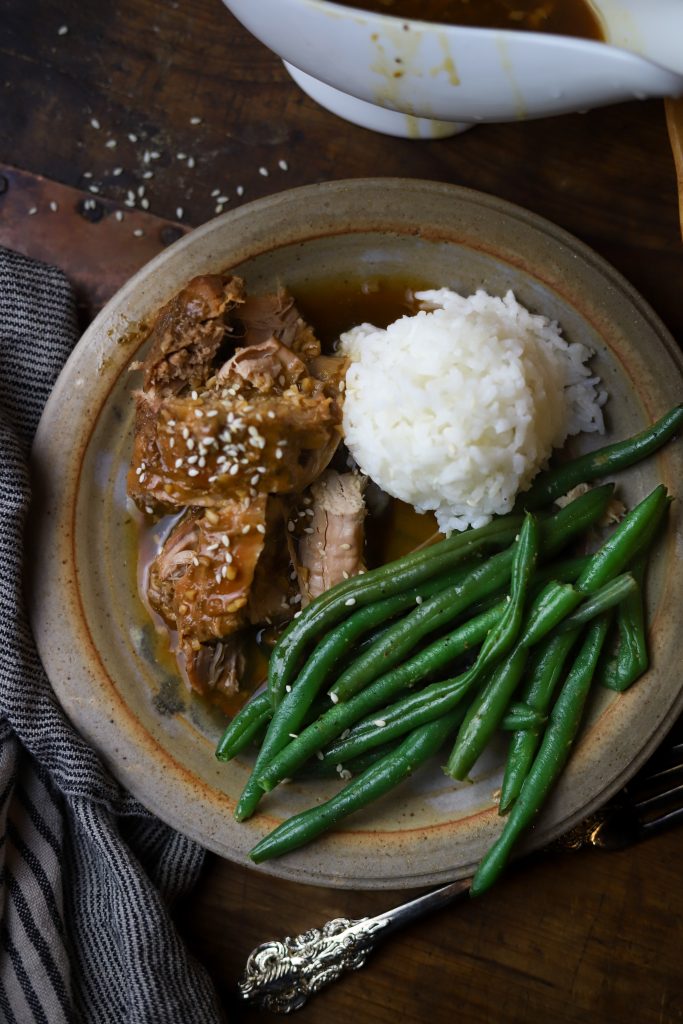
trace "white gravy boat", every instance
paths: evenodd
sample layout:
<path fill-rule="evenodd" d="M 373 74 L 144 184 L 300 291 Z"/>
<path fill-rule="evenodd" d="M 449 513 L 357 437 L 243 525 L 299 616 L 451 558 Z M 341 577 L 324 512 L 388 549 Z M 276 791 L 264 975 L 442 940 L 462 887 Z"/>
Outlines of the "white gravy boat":
<path fill-rule="evenodd" d="M 324 107 L 354 123 L 389 134 L 418 138 L 435 138 L 454 134 L 475 123 L 508 121 L 549 116 L 635 99 L 683 95 L 683 0 L 590 0 L 602 24 L 605 43 L 538 33 L 448 26 L 355 10 L 324 0 L 223 0 L 228 8 L 258 39 L 279 55 L 300 87 Z"/>

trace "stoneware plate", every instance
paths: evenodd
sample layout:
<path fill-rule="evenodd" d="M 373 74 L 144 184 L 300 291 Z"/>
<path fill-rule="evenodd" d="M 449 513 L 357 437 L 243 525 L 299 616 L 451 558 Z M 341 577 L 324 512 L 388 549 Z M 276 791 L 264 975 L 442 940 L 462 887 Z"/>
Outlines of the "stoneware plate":
<path fill-rule="evenodd" d="M 124 785 L 157 815 L 219 854 L 242 863 L 254 842 L 290 814 L 324 798 L 334 783 L 288 783 L 263 801 L 261 814 L 239 826 L 231 814 L 250 767 L 248 757 L 220 766 L 212 755 L 225 720 L 185 691 L 165 660 L 155 658 L 155 635 L 137 595 L 125 477 L 130 452 L 136 376 L 127 369 L 139 346 L 139 327 L 195 274 L 231 268 L 245 277 L 249 290 L 266 291 L 283 282 L 295 293 L 317 283 L 412 277 L 468 293 L 480 286 L 497 295 L 511 288 L 525 306 L 559 320 L 568 339 L 581 341 L 595 350 L 594 366 L 609 390 L 608 437 L 617 440 L 643 427 L 681 399 L 682 355 L 649 307 L 616 272 L 582 244 L 552 224 L 496 198 L 443 184 L 387 179 L 327 183 L 270 196 L 218 218 L 176 243 L 139 272 L 107 305 L 80 341 L 59 379 L 41 421 L 34 448 L 36 495 L 31 600 L 33 623 L 42 659 L 65 711 Z M 493 805 L 502 763 L 502 748 L 488 751 L 465 786 L 447 780 L 435 762 L 377 805 L 348 819 L 341 830 L 258 870 L 303 882 L 352 888 L 421 886 L 467 875 L 502 826 Z M 677 630 L 683 598 L 683 578 L 676 568 L 682 537 L 676 502 L 667 532 L 654 561 L 649 589 L 652 669 L 626 696 L 596 691 L 579 746 L 527 844 L 538 847 L 577 823 L 618 789 L 651 752 L 683 705 Z M 619 479 L 622 497 L 632 503 L 662 480 L 674 495 L 683 477 L 681 444 L 677 442 Z M 583 447 L 600 443 L 593 435 Z"/>

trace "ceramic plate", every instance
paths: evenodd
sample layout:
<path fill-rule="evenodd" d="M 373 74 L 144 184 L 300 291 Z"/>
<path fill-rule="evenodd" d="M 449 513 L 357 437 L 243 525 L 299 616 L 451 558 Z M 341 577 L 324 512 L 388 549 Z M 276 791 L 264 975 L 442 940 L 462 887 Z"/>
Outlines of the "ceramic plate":
<path fill-rule="evenodd" d="M 139 346 L 139 327 L 193 275 L 231 268 L 245 277 L 249 290 L 266 291 L 283 282 L 295 293 L 319 282 L 415 276 L 465 292 L 481 287 L 498 295 L 512 288 L 523 305 L 560 321 L 566 337 L 595 349 L 594 366 L 609 390 L 608 437 L 621 438 L 641 428 L 681 399 L 681 354 L 650 308 L 614 270 L 573 237 L 528 212 L 489 196 L 437 183 L 374 179 L 321 184 L 272 196 L 226 214 L 176 243 L 139 272 L 110 302 L 82 338 L 59 379 L 41 421 L 34 448 L 34 472 L 41 497 L 36 512 L 31 613 L 41 656 L 65 711 L 125 786 L 156 814 L 220 855 L 244 863 L 253 843 L 286 816 L 325 797 L 333 783 L 288 783 L 263 801 L 261 814 L 239 826 L 231 814 L 250 767 L 248 757 L 220 766 L 212 755 L 225 720 L 185 690 L 165 660 L 156 658 L 155 634 L 138 600 L 125 480 L 131 444 L 135 376 L 127 369 Z M 467 875 L 501 827 L 494 806 L 503 753 L 493 748 L 476 767 L 472 784 L 454 785 L 433 764 L 375 806 L 347 820 L 343 828 L 300 851 L 258 869 L 302 882 L 343 887 L 415 887 Z M 644 679 L 625 696 L 596 692 L 579 746 L 528 843 L 543 845 L 607 799 L 645 760 L 683 705 L 676 630 L 683 598 L 683 576 L 676 572 L 676 548 L 683 538 L 675 503 L 670 526 L 654 562 L 649 595 L 653 666 Z M 679 442 L 619 479 L 625 501 L 633 502 L 662 480 L 674 494 L 683 476 Z"/>

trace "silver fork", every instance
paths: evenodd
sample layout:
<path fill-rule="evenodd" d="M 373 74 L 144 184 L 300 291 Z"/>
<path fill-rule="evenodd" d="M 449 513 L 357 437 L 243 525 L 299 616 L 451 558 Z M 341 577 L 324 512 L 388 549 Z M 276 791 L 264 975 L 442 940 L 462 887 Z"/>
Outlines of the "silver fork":
<path fill-rule="evenodd" d="M 457 881 L 375 916 L 353 920 L 337 918 L 297 936 L 263 942 L 249 955 L 239 988 L 242 998 L 274 1012 L 285 1014 L 301 1008 L 309 997 L 347 972 L 361 968 L 379 941 L 418 917 L 455 901 L 469 890 L 471 878 Z M 628 785 L 608 805 L 551 845 L 556 849 L 577 849 L 587 846 L 605 850 L 621 849 L 683 821 L 683 717 L 677 723 L 665 742 Z"/>

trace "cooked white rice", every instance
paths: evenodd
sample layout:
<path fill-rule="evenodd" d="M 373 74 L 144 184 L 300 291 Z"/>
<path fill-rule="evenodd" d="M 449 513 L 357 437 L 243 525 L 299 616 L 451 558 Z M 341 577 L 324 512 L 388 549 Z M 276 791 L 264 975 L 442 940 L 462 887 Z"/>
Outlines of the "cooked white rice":
<path fill-rule="evenodd" d="M 519 491 L 525 490 L 552 453 L 572 433 L 604 430 L 601 408 L 606 396 L 585 362 L 593 355 L 583 344 L 565 342 L 556 323 L 527 311 L 510 292 L 502 299 L 480 291 L 467 298 L 443 288 L 416 294 L 424 309 L 415 315 L 402 317 L 383 331 L 365 323 L 341 335 L 340 348 L 351 360 L 347 376 L 343 426 L 346 444 L 362 470 L 385 491 L 423 511 L 433 510 L 442 532 L 480 526 L 510 510 Z"/>

